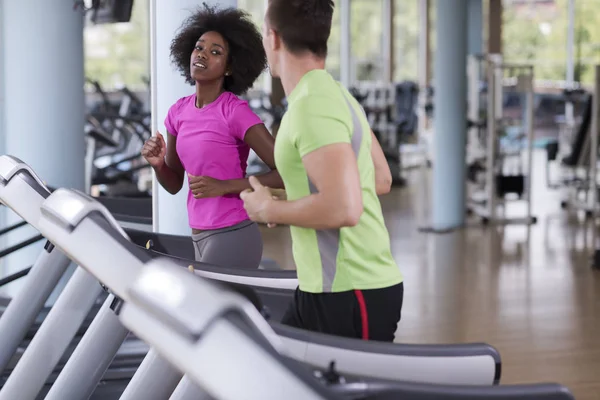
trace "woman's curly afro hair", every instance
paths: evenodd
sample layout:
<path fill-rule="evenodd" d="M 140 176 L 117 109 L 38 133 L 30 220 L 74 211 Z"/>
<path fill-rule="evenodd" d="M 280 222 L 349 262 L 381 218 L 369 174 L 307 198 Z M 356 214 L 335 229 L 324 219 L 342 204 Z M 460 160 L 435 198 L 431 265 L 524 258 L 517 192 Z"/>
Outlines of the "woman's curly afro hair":
<path fill-rule="evenodd" d="M 204 33 L 211 31 L 217 32 L 222 35 L 227 42 L 229 47 L 228 64 L 231 74 L 224 79 L 224 89 L 238 95 L 244 94 L 247 90 L 251 88 L 254 82 L 266 68 L 267 62 L 265 51 L 262 42 L 262 36 L 255 24 L 252 22 L 248 13 L 238 8 L 217 9 L 204 3 L 204 7 L 200 8 L 184 21 L 179 31 L 172 41 L 170 49 L 172 61 L 189 84 L 196 84 L 190 75 L 190 57 L 197 41 Z"/>

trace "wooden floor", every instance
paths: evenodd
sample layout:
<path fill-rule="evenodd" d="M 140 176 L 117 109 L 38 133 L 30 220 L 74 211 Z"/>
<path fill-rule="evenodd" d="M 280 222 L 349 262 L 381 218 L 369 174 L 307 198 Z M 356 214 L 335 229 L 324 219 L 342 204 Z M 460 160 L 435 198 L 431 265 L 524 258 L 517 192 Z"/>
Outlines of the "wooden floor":
<path fill-rule="evenodd" d="M 397 334 L 397 341 L 405 343 L 438 343 L 487 342 L 498 349 L 502 358 L 502 384 L 542 382 L 558 382 L 569 387 L 578 400 L 600 400 L 600 271 L 591 269 L 589 257 L 593 249 L 592 225 L 585 223 L 585 217 L 560 209 L 560 193 L 546 188 L 539 158 L 533 181 L 534 189 L 533 211 L 539 222 L 529 228 L 523 225 L 487 228 L 475 223 L 464 229 L 445 234 L 420 233 L 417 228 L 427 225 L 427 211 L 422 204 L 428 204 L 428 178 L 416 172 L 411 173 L 408 187 L 396 189 L 381 199 L 392 243 L 393 254 L 405 276 L 405 294 L 402 319 Z M 288 228 L 282 227 L 273 229 L 263 228 L 265 256 L 272 258 L 284 268 L 294 269 Z M 507 211 L 518 213 L 520 209 Z"/>

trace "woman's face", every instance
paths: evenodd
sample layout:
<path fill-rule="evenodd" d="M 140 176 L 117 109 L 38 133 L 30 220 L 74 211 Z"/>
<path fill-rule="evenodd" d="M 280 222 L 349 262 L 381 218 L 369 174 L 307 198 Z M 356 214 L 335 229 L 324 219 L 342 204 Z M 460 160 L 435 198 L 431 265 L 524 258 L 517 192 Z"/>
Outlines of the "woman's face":
<path fill-rule="evenodd" d="M 197 82 L 218 80 L 228 73 L 228 67 L 227 63 L 229 52 L 228 44 L 219 32 L 210 31 L 203 34 L 198 40 L 191 55 L 190 62 L 190 73 L 192 78 Z"/>

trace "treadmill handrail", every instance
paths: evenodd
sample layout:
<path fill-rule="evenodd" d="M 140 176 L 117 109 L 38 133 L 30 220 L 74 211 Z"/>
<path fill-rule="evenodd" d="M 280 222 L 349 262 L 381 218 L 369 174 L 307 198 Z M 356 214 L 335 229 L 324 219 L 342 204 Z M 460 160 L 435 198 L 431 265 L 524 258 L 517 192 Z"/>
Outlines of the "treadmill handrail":
<path fill-rule="evenodd" d="M 200 271 L 210 273 L 230 275 L 251 278 L 274 279 L 287 280 L 297 282 L 297 275 L 295 270 L 270 270 L 248 269 L 241 268 L 223 267 L 204 262 L 192 260 L 174 255 L 168 254 L 158 251 L 150 249 L 146 249 L 142 246 L 138 246 L 146 251 L 152 258 L 167 258 L 180 265 L 191 266 L 198 272 Z"/>
<path fill-rule="evenodd" d="M 253 305 L 237 293 L 222 290 L 213 283 L 199 277 L 190 276 L 189 272 L 167 259 L 153 259 L 146 263 L 140 274 L 128 291 L 131 302 L 168 324 L 193 341 L 198 340 L 202 334 L 213 322 L 224 314 L 232 311 L 239 314 L 263 335 L 278 353 L 282 350 L 281 340 Z M 197 309 L 203 309 L 200 314 Z"/>
<path fill-rule="evenodd" d="M 101 203 L 79 191 L 72 189 L 59 188 L 52 192 L 43 203 L 40 210 L 43 215 L 56 221 L 64 229 L 71 231 L 75 229 L 81 222 L 91 214 L 99 214 L 117 231 L 124 237 L 128 238 L 127 234 L 109 211 Z"/>
<path fill-rule="evenodd" d="M 89 228 L 93 225 L 102 222 L 102 226 L 98 225 L 104 232 L 104 237 L 109 238 L 105 235 L 108 233 L 111 236 L 116 240 L 118 240 L 117 244 L 118 243 L 123 246 L 123 250 L 129 251 L 133 251 L 137 250 L 137 253 L 141 251 L 140 247 L 136 246 L 125 238 L 119 235 L 110 225 L 106 220 L 96 213 L 96 214 L 88 216 L 89 217 L 84 219 L 86 223 L 81 226 L 82 230 L 85 224 Z M 129 295 L 125 295 L 125 298 L 120 295 L 126 291 L 125 286 L 127 286 L 134 280 L 124 279 L 122 274 L 126 272 L 121 265 L 117 263 L 118 264 L 113 265 L 114 268 L 123 270 L 120 277 L 118 287 L 110 287 L 114 285 L 110 281 L 111 279 L 113 282 L 116 278 L 111 278 L 107 280 L 102 280 L 102 282 L 112 290 L 118 290 L 114 293 L 116 293 L 126 301 L 130 300 Z M 103 252 L 102 247 L 106 248 L 107 244 L 104 244 L 99 241 L 91 241 L 89 245 L 93 244 L 96 249 L 94 253 L 98 257 Z M 58 247 L 66 245 L 65 243 L 69 243 L 64 240 L 60 240 L 56 243 Z M 180 270 L 185 273 L 186 278 L 189 279 L 189 272 L 185 271 L 179 267 Z M 143 270 L 142 265 L 143 267 L 144 260 L 140 260 L 141 262 L 139 270 Z M 91 235 L 91 231 L 89 229 L 85 237 L 89 237 L 87 235 Z M 72 232 L 66 232 L 62 235 L 70 235 Z M 83 236 L 80 236 L 79 242 L 82 243 Z M 69 254 L 69 249 L 63 247 L 63 251 L 64 249 Z M 87 269 L 85 264 L 80 264 L 82 267 Z M 162 313 L 168 316 L 170 316 L 170 313 Z M 186 261 L 185 266 L 190 265 Z M 122 291 L 118 289 L 123 288 L 125 289 Z M 76 251 L 81 251 L 84 249 L 80 249 Z M 43 217 L 40 221 L 44 221 Z M 173 263 L 171 264 L 175 265 L 178 263 Z M 492 360 L 488 361 L 492 363 Z M 96 201 L 92 199 L 91 201 Z M 134 265 L 129 265 L 132 267 Z M 115 274 L 114 276 L 119 276 Z M 149 256 L 146 257 L 149 259 Z M 108 262 L 108 260 L 105 261 Z"/>
<path fill-rule="evenodd" d="M 309 368 L 290 368 L 289 363 L 268 345 L 263 338 L 239 319 L 236 314 L 226 314 L 215 320 L 198 341 L 192 341 L 179 333 L 173 326 L 155 318 L 132 301 L 124 303 L 119 316 L 121 322 L 137 336 L 146 342 L 171 365 L 182 373 L 212 397 L 227 400 L 244 398 L 250 400 L 279 399 L 296 400 L 339 399 L 343 398 L 331 392 L 309 372 Z M 235 384 L 230 380 L 235 376 Z"/>
<path fill-rule="evenodd" d="M 156 313 L 144 306 L 134 301 L 125 304 L 122 315 L 131 329 L 139 329 L 142 336 L 164 356 L 176 361 L 183 372 L 200 381 L 211 381 L 201 372 L 208 373 L 205 360 L 199 358 L 206 349 L 212 349 L 209 354 L 214 357 L 225 349 L 220 340 L 213 340 L 223 334 L 233 344 L 241 348 L 236 340 L 254 337 L 254 343 L 244 342 L 244 345 L 254 348 L 260 338 L 244 329 L 245 336 L 228 335 L 233 332 L 226 322 L 234 320 L 224 313 L 212 315 L 219 318 L 211 320 L 212 324 L 205 327 L 205 335 L 196 341 L 188 335 L 181 336 L 171 322 L 163 320 L 164 312 Z M 384 398 L 402 398 L 431 399 L 429 398 L 453 399 L 466 398 L 476 400 L 493 397 L 511 398 L 550 399 L 573 400 L 569 390 L 561 385 L 549 383 L 505 386 L 446 384 L 435 384 L 418 382 L 392 381 L 385 379 L 363 378 L 357 375 L 358 383 L 333 384 L 326 389 L 333 393 L 350 396 L 354 394 L 366 397 L 380 395 Z M 205 287 L 210 286 L 209 282 L 199 279 L 189 279 L 183 276 L 187 273 L 180 269 L 160 264 L 168 260 L 154 260 L 145 266 L 144 271 L 154 267 L 162 268 L 165 274 L 177 274 L 181 276 L 181 282 L 188 286 L 189 297 L 183 296 L 177 304 L 188 305 L 191 298 L 202 298 L 214 302 L 216 297 L 224 296 L 224 292 L 211 293 Z M 153 332 L 142 327 L 143 323 L 137 310 L 143 311 L 145 323 L 154 328 Z M 166 310 L 173 315 L 179 314 L 173 307 Z M 289 398 L 299 394 L 292 391 Z M 248 358 L 242 358 L 244 364 L 248 362 Z M 189 327 L 185 329 L 189 332 L 195 330 Z M 188 307 L 195 315 L 193 307 Z M 167 287 L 159 290 L 171 290 Z M 162 273 L 158 278 L 163 279 Z M 189 301 L 182 301 L 184 297 Z"/>
<path fill-rule="evenodd" d="M 39 185 L 48 190 L 45 184 L 39 177 L 32 169 L 29 165 L 25 163 L 21 160 L 11 155 L 2 155 L 0 158 L 0 180 L 4 184 L 8 183 L 14 176 L 21 172 L 25 172 L 29 174 Z"/>
<path fill-rule="evenodd" d="M 316 345 L 332 347 L 359 352 L 366 352 L 374 354 L 380 354 L 428 357 L 460 357 L 487 355 L 492 356 L 497 363 L 501 363 L 501 358 L 499 352 L 492 346 L 486 343 L 480 342 L 448 344 L 419 344 L 393 343 L 391 346 L 389 342 L 368 341 L 330 335 L 296 328 L 275 322 L 270 322 L 271 326 L 278 335 L 292 339 Z"/>

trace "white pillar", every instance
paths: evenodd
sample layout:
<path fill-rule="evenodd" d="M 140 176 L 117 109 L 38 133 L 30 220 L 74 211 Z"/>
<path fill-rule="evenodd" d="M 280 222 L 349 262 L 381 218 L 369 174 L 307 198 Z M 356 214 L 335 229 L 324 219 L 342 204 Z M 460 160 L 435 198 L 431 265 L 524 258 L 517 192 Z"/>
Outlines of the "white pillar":
<path fill-rule="evenodd" d="M 4 7 L 4 0 L 0 0 L 0 154 L 4 154 L 4 139 L 6 135 L 4 115 L 6 101 L 5 100 L 4 71 L 4 52 L 4 28 L 3 17 L 1 17 L 5 14 Z M 4 225 L 3 215 L 0 212 L 0 223 L 2 223 L 1 227 Z M 2 243 L 1 239 L 0 243 Z"/>
<path fill-rule="evenodd" d="M 273 78 L 270 73 L 266 72 L 268 73 L 264 73 L 263 80 L 263 89 L 265 93 L 269 96 L 271 95 L 272 91 L 272 82 Z M 263 16 L 268 8 L 268 6 L 269 0 L 264 0 L 263 7 Z"/>
<path fill-rule="evenodd" d="M 421 139 L 427 129 L 427 117 L 425 109 L 427 101 L 427 88 L 429 84 L 430 76 L 430 0 L 419 0 L 419 14 L 418 57 L 418 71 L 417 71 L 419 86 L 419 91 L 418 134 Z"/>
<path fill-rule="evenodd" d="M 339 0 L 340 22 L 340 81 L 347 89 L 352 84 L 351 79 L 351 74 L 353 69 L 351 51 L 351 0 Z"/>
<path fill-rule="evenodd" d="M 0 59 L 2 75 L 0 79 L 0 105 L 3 121 L 1 137 L 3 141 L 3 153 L 14 155 L 30 165 L 48 185 L 84 190 L 84 156 L 85 150 L 84 127 L 85 116 L 84 81 L 83 15 L 80 9 L 73 10 L 73 0 L 34 0 L 22 1 L 0 0 L 1 11 L 0 16 Z M 33 263 L 41 248 L 43 241 L 19 251 L 3 261 L 4 273 L 16 272 Z M 5 246 L 13 244 L 33 235 L 35 231 L 30 228 L 21 228 L 7 236 Z M 6 218 L 6 224 L 12 224 L 19 220 L 11 211 Z M 11 285 L 14 289 L 19 285 Z"/>
<path fill-rule="evenodd" d="M 394 9 L 393 4 L 393 0 L 383 0 L 382 15 L 381 15 L 383 24 L 382 37 L 383 61 L 383 81 L 390 84 L 393 80 L 393 62 L 392 57 L 393 51 L 392 47 L 393 43 L 394 29 L 393 23 L 394 17 L 393 13 Z"/>
<path fill-rule="evenodd" d="M 468 10 L 468 33 L 467 35 L 468 39 L 467 50 L 468 54 L 476 54 L 478 55 L 483 53 L 483 0 L 468 0 L 467 8 Z"/>
<path fill-rule="evenodd" d="M 150 21 L 151 44 L 152 120 L 153 133 L 159 130 L 161 134 L 166 135 L 164 120 L 170 106 L 180 98 L 192 94 L 195 89 L 184 81 L 184 79 L 172 65 L 170 59 L 170 43 L 181 24 L 189 15 L 191 11 L 204 3 L 216 5 L 223 7 L 237 7 L 237 0 L 179 0 L 175 3 L 171 0 L 151 0 Z M 154 177 L 153 184 L 153 218 L 155 231 L 163 233 L 183 235 L 190 235 L 186 202 L 188 191 L 186 184 L 177 195 L 172 195 L 162 188 Z"/>
<path fill-rule="evenodd" d="M 466 68 L 467 46 L 467 3 L 461 0 L 444 0 L 436 2 L 436 45 L 434 65 L 434 102 L 435 106 L 433 151 L 432 220 L 432 228 L 437 231 L 459 228 L 465 223 L 465 197 L 466 173 L 465 168 L 466 146 L 466 101 L 467 95 Z"/>
<path fill-rule="evenodd" d="M 575 0 L 568 0 L 568 22 L 567 35 L 566 76 L 567 86 L 570 87 L 574 84 L 574 45 L 575 37 L 574 39 L 575 23 Z M 565 115 L 568 126 L 574 126 L 574 112 L 572 103 L 566 103 Z"/>
<path fill-rule="evenodd" d="M 0 154 L 4 154 L 4 138 L 6 134 L 4 116 L 5 101 L 4 80 L 4 57 L 3 28 L 4 0 L 0 0 Z M 0 212 L 0 227 L 6 226 L 6 216 L 4 212 Z M 4 238 L 0 237 L 0 248 L 5 248 L 5 242 Z M 3 269 L 0 262 L 0 276 L 2 276 Z"/>

